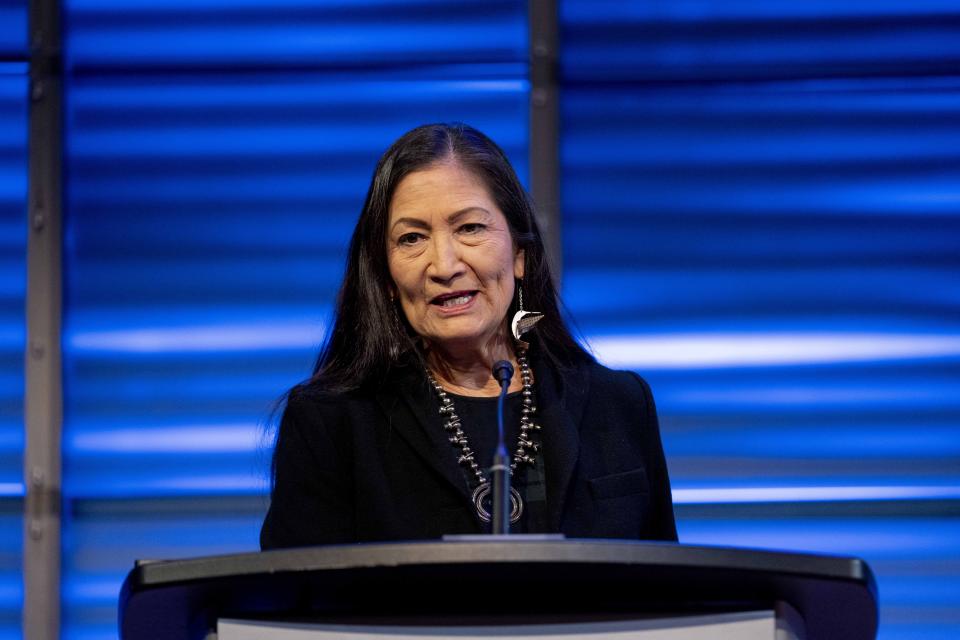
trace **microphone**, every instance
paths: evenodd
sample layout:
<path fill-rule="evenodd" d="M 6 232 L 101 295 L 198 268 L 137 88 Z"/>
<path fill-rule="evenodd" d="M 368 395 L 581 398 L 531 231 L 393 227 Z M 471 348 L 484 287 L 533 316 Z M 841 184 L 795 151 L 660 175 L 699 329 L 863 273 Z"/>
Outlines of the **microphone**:
<path fill-rule="evenodd" d="M 491 468 L 493 498 L 492 503 L 492 534 L 497 535 L 506 535 L 510 533 L 510 463 L 504 440 L 504 428 L 503 423 L 504 403 L 514 371 L 512 364 L 508 361 L 502 360 L 494 363 L 492 370 L 493 376 L 500 386 L 500 391 L 497 406 L 498 440 Z"/>
<path fill-rule="evenodd" d="M 505 383 L 508 388 L 514 372 L 514 368 L 510 362 L 505 360 L 501 360 L 494 363 L 492 370 L 494 379 L 500 384 L 502 388 Z"/>

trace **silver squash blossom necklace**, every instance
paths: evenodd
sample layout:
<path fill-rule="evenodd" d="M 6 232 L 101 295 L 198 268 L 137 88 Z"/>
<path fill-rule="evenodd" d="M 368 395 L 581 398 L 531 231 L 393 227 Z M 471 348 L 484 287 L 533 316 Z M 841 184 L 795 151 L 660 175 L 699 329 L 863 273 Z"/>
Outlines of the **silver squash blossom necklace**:
<path fill-rule="evenodd" d="M 468 467 L 478 485 L 472 493 L 472 500 L 480 520 L 488 524 L 492 519 L 491 513 L 484 505 L 492 490 L 491 484 L 485 472 L 475 459 L 474 451 L 470 448 L 467 437 L 461 427 L 461 421 L 455 410 L 452 399 L 437 381 L 431 372 L 427 370 L 428 379 L 440 399 L 439 413 L 444 423 L 444 429 L 450 434 L 448 440 L 459 449 L 458 464 Z M 534 467 L 540 445 L 533 440 L 533 434 L 542 428 L 532 420 L 537 411 L 533 399 L 532 375 L 526 355 L 526 349 L 520 348 L 517 353 L 517 360 L 520 370 L 522 385 L 522 403 L 520 433 L 510 467 L 513 474 L 521 463 Z M 511 507 L 510 522 L 515 524 L 520 518 L 524 510 L 523 500 L 515 488 L 511 486 Z"/>

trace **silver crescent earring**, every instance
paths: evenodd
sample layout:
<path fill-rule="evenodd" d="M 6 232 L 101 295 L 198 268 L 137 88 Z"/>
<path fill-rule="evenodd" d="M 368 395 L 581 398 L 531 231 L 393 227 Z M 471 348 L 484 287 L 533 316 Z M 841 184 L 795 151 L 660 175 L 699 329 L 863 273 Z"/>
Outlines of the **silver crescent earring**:
<path fill-rule="evenodd" d="M 518 345 L 524 348 L 528 348 L 529 344 L 521 339 L 522 335 L 534 327 L 534 325 L 544 317 L 544 313 L 533 311 L 524 311 L 522 283 L 518 283 L 517 287 L 518 293 L 518 311 L 515 313 L 511 323 L 511 328 L 512 334 Z"/>

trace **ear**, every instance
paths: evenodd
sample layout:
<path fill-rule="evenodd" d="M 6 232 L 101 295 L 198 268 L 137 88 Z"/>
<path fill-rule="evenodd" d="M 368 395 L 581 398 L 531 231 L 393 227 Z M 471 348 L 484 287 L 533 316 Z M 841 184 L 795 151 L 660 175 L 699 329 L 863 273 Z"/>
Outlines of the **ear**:
<path fill-rule="evenodd" d="M 515 253 L 514 268 L 515 279 L 519 280 L 523 278 L 525 273 L 525 251 L 522 249 L 517 249 Z"/>

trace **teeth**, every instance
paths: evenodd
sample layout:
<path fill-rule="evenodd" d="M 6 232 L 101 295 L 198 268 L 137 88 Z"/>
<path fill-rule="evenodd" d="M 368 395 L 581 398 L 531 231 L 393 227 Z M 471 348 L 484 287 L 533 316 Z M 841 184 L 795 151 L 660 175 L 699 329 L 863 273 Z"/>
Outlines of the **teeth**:
<path fill-rule="evenodd" d="M 471 299 L 472 295 L 462 295 L 462 296 L 447 299 L 442 302 L 442 306 L 446 307 L 455 306 L 467 303 Z"/>

